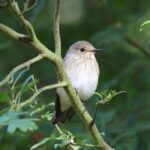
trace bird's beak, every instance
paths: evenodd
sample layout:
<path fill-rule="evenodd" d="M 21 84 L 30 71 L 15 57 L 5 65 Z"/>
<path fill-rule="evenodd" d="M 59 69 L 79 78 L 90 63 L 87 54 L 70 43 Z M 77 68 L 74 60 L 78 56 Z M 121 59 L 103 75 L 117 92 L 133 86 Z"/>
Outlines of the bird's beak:
<path fill-rule="evenodd" d="M 99 52 L 104 49 L 98 49 L 96 48 L 91 51 L 93 52 Z"/>

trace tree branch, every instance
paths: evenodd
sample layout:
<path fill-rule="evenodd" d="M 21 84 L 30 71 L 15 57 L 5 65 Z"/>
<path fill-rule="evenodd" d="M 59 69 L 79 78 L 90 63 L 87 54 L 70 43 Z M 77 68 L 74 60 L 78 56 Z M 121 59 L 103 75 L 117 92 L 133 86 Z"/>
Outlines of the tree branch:
<path fill-rule="evenodd" d="M 0 31 L 4 32 L 5 33 L 11 37 L 15 39 L 30 45 L 36 49 L 36 50 L 45 55 L 45 57 L 52 61 L 53 64 L 57 65 L 56 61 L 57 62 L 59 62 L 61 64 L 63 62 L 61 58 L 56 55 L 44 45 L 37 39 L 33 42 L 34 41 L 31 41 L 30 37 L 27 36 L 23 34 L 19 33 L 15 31 L 9 27 L 1 23 L 0 24 Z"/>
<path fill-rule="evenodd" d="M 45 55 L 41 54 L 37 56 L 21 64 L 13 69 L 12 70 L 5 78 L 6 79 L 3 79 L 0 83 L 0 87 L 4 85 L 8 82 L 9 82 L 16 72 L 17 72 L 22 69 L 26 67 L 28 67 L 32 64 L 36 62 L 41 60 L 41 58 L 42 60 L 44 56 Z"/>
<path fill-rule="evenodd" d="M 40 94 L 47 90 L 50 90 L 55 88 L 67 86 L 69 83 L 65 81 L 55 84 L 51 85 L 48 85 L 43 87 L 37 90 L 34 94 L 34 95 L 29 98 L 23 102 L 18 105 L 17 109 L 19 109 L 25 106 L 25 105 L 32 104 L 36 97 Z"/>
<path fill-rule="evenodd" d="M 17 40 L 19 40 L 19 38 L 24 37 L 26 37 L 26 35 L 21 34 L 12 29 L 5 25 L 1 23 L 0 24 L 0 31 L 1 31 L 7 34 Z"/>
<path fill-rule="evenodd" d="M 60 0 L 55 0 L 55 8 L 54 23 L 54 32 L 55 46 L 55 53 L 59 56 L 61 57 L 61 44 L 60 31 L 59 27 L 60 21 L 60 10 L 61 4 Z"/>
<path fill-rule="evenodd" d="M 150 59 L 150 51 L 146 49 L 134 41 L 128 37 L 125 37 L 125 41 L 134 47 L 141 51 L 144 55 Z"/>
<path fill-rule="evenodd" d="M 36 39 L 36 35 L 34 30 L 32 26 L 29 21 L 25 19 L 23 15 L 22 15 L 17 2 L 13 1 L 10 0 L 9 5 L 9 7 L 12 12 L 18 20 L 23 26 L 26 30 L 29 36 L 32 40 L 35 40 Z"/>
<path fill-rule="evenodd" d="M 22 15 L 34 8 L 37 4 L 38 2 L 38 0 L 35 0 L 33 4 L 31 4 L 33 5 L 29 7 L 30 0 L 27 1 L 27 0 L 24 2 L 24 9 L 21 13 L 21 15 Z"/>

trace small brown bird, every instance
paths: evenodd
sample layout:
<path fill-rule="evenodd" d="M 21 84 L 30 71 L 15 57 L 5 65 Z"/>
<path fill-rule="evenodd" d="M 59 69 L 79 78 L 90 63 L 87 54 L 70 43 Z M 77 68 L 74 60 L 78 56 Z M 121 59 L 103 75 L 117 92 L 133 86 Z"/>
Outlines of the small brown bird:
<path fill-rule="evenodd" d="M 83 102 L 89 99 L 94 93 L 97 87 L 99 75 L 99 66 L 95 57 L 95 52 L 96 52 L 102 49 L 96 49 L 93 45 L 86 41 L 79 41 L 70 46 L 64 59 L 64 66 L 69 79 L 73 86 L 76 90 L 80 98 Z M 70 120 L 74 114 L 75 112 L 71 104 L 71 102 L 67 94 L 62 87 L 57 89 L 57 94 L 55 104 L 55 116 L 52 120 L 52 124 L 61 123 L 65 123 L 65 121 Z"/>

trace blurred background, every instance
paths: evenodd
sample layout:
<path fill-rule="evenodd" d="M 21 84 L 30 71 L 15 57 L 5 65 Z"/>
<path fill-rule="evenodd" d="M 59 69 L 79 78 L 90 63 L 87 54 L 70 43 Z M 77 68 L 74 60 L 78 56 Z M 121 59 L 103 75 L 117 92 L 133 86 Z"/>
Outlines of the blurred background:
<path fill-rule="evenodd" d="M 96 122 L 98 127 L 101 131 L 106 141 L 113 147 L 118 150 L 150 150 L 150 85 L 150 28 L 146 28 L 140 32 L 140 27 L 142 23 L 150 19 L 150 1 L 148 0 L 139 1 L 135 0 L 128 0 L 124 1 L 116 0 L 66 0 L 62 1 L 61 18 L 61 27 L 62 55 L 64 56 L 69 46 L 73 43 L 79 40 L 86 40 L 92 43 L 95 47 L 105 49 L 101 53 L 96 56 L 100 66 L 101 72 L 97 92 L 102 92 L 106 90 L 127 91 L 127 93 L 123 93 L 115 97 L 110 103 L 100 106 L 97 116 Z M 12 135 L 6 131 L 6 127 L 0 129 L 0 150 L 15 150 L 19 149 L 28 150 L 32 145 L 49 136 L 57 137 L 58 133 L 54 127 L 50 125 L 45 116 L 47 111 L 53 112 L 54 106 L 52 105 L 42 112 L 36 114 L 35 116 L 41 119 L 42 121 L 37 122 L 38 129 L 34 131 L 23 132 L 17 129 Z M 37 55 L 37 52 L 33 50 L 30 46 L 17 42 L 3 33 L 0 33 L 0 78 L 1 80 L 9 73 L 11 69 L 23 62 Z M 54 5 L 54 0 L 39 1 L 33 9 L 25 14 L 26 18 L 31 22 L 36 32 L 39 39 L 49 48 L 54 51 L 53 25 Z M 45 60 L 34 64 L 25 74 L 22 80 L 33 74 L 37 81 L 38 88 L 45 85 L 55 83 L 56 79 L 55 71 L 51 63 Z M 91 139 L 77 115 L 72 118 L 71 122 L 64 125 L 60 125 L 60 128 L 71 131 L 77 140 L 86 142 L 87 143 L 92 143 Z M 21 25 L 15 19 L 8 9 L 2 9 L 0 12 L 0 21 L 19 32 L 25 33 L 25 31 Z M 39 101 L 38 104 L 33 107 L 26 109 L 31 112 L 34 109 L 41 107 L 43 104 L 47 105 L 55 101 L 55 89 L 44 93 L 38 97 Z M 90 113 L 93 114 L 95 108 L 95 104 L 99 97 L 94 95 L 88 105 L 86 106 Z M 37 149 L 42 150 L 53 150 L 55 145 L 58 141 L 53 140 Z M 3 114 L 4 110 L 10 107 L 10 101 L 3 101 L 1 97 L 0 104 L 0 114 Z M 1 87 L 0 92 L 9 91 L 9 87 Z M 83 147 L 81 149 L 89 150 L 92 148 Z M 19 1 L 21 6 L 22 1 Z"/>

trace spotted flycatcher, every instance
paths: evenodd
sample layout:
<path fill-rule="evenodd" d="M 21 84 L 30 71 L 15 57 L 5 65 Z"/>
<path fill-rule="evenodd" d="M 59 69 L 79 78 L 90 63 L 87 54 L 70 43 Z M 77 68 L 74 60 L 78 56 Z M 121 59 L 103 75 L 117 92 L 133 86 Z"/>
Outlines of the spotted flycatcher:
<path fill-rule="evenodd" d="M 83 102 L 89 99 L 94 93 L 97 87 L 99 75 L 99 66 L 95 57 L 95 52 L 101 49 L 96 49 L 93 45 L 86 41 L 79 41 L 70 46 L 64 59 L 64 66 L 68 77 L 73 86 L 78 94 L 80 98 Z M 71 100 L 69 98 L 67 94 L 63 88 L 58 88 L 57 90 L 57 94 L 55 102 L 55 116 L 52 120 L 52 124 L 61 123 L 65 123 L 65 121 L 70 120 L 73 115 L 75 111 L 72 106 Z"/>

